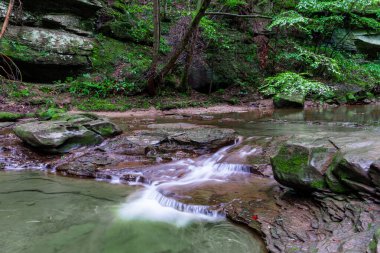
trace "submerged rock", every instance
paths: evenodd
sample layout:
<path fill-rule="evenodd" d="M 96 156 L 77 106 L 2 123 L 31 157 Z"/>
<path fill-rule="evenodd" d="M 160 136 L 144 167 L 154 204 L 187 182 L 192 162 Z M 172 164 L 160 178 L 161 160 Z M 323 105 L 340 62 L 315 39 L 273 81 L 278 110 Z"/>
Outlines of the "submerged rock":
<path fill-rule="evenodd" d="M 18 125 L 14 128 L 14 132 L 19 138 L 32 147 L 44 152 L 55 153 L 65 153 L 77 148 L 85 146 L 89 146 L 98 144 L 102 142 L 104 137 L 110 137 L 121 133 L 118 127 L 104 118 L 98 118 L 97 116 L 86 114 L 72 115 L 68 114 L 64 114 L 53 120 L 47 121 L 43 121 L 31 122 Z"/>

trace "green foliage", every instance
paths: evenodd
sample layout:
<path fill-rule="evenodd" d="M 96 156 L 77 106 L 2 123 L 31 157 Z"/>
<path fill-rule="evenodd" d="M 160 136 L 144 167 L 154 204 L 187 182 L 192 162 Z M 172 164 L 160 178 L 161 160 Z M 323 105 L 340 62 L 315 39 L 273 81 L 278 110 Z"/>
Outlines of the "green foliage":
<path fill-rule="evenodd" d="M 373 18 L 365 16 L 370 9 L 378 7 L 379 3 L 379 0 L 301 0 L 298 4 L 295 10 L 284 11 L 275 16 L 269 28 L 276 27 L 286 29 L 293 28 L 310 35 L 318 33 L 325 37 L 330 36 L 335 29 L 340 28 L 363 28 L 375 30 L 379 30 L 380 22 Z"/>
<path fill-rule="evenodd" d="M 138 43 L 141 42 L 152 42 L 153 20 L 153 15 L 152 17 L 153 10 L 152 3 L 142 4 L 139 2 L 134 2 L 132 1 L 127 3 L 118 1 L 115 1 L 113 9 L 109 10 L 108 15 L 114 18 L 106 24 L 110 29 L 112 33 L 121 38 L 128 39 Z"/>
<path fill-rule="evenodd" d="M 277 56 L 277 61 L 282 62 L 286 62 L 287 67 L 293 66 L 294 68 L 298 68 L 302 67 L 306 71 L 311 74 L 316 75 L 321 75 L 338 80 L 340 79 L 342 75 L 340 67 L 336 60 L 323 54 L 318 54 L 305 47 L 303 47 L 296 45 L 293 52 L 283 52 Z"/>
<path fill-rule="evenodd" d="M 130 109 L 131 109 L 131 105 L 124 99 L 111 99 L 105 98 L 107 99 L 101 98 L 88 98 L 88 99 L 81 101 L 80 101 L 76 103 L 76 107 L 80 110 L 85 111 L 124 111 Z"/>
<path fill-rule="evenodd" d="M 329 98 L 333 96 L 333 89 L 324 84 L 320 82 L 308 80 L 298 74 L 291 72 L 285 72 L 277 75 L 273 77 L 265 78 L 265 84 L 259 88 L 260 92 L 267 96 L 271 96 L 276 94 L 291 95 L 295 94 L 306 95 L 310 95 L 315 96 L 321 98 Z"/>
<path fill-rule="evenodd" d="M 242 0 L 224 0 L 224 4 L 229 7 L 234 8 L 239 6 L 247 4 L 246 3 L 246 2 Z"/>
<path fill-rule="evenodd" d="M 80 96 L 93 96 L 97 98 L 103 97 L 103 98 L 111 95 L 120 94 L 126 94 L 131 91 L 135 90 L 135 84 L 127 82 L 119 82 L 109 79 L 105 79 L 100 81 L 92 79 L 90 75 L 85 75 L 75 80 L 69 80 L 70 86 L 69 91 L 74 94 Z"/>
<path fill-rule="evenodd" d="M 60 108 L 52 107 L 51 107 L 46 110 L 43 110 L 37 113 L 38 117 L 41 119 L 46 120 L 55 119 L 59 117 L 61 115 L 67 111 L 65 110 Z"/>
<path fill-rule="evenodd" d="M 15 90 L 10 93 L 10 96 L 16 98 L 25 98 L 31 96 L 31 93 L 29 89 L 28 88 L 25 88 L 21 89 Z"/>
<path fill-rule="evenodd" d="M 275 27 L 284 28 L 295 28 L 300 30 L 307 31 L 304 25 L 308 23 L 309 21 L 310 20 L 299 13 L 293 10 L 289 10 L 291 11 L 286 11 L 281 13 L 273 18 L 272 22 L 268 28 L 271 29 Z"/>
<path fill-rule="evenodd" d="M 230 49 L 233 45 L 233 39 L 232 37 L 227 35 L 229 33 L 224 25 L 224 24 L 216 22 L 216 21 L 209 19 L 207 17 L 203 17 L 200 23 L 200 27 L 202 31 L 202 35 L 209 43 L 211 47 L 216 47 L 224 49 Z"/>
<path fill-rule="evenodd" d="M 364 88 L 371 88 L 375 86 L 380 85 L 380 63 L 371 63 L 364 61 L 364 56 L 360 55 L 345 54 L 337 51 L 334 55 L 334 59 L 340 67 L 341 75 L 339 81 L 345 83 L 358 85 Z"/>

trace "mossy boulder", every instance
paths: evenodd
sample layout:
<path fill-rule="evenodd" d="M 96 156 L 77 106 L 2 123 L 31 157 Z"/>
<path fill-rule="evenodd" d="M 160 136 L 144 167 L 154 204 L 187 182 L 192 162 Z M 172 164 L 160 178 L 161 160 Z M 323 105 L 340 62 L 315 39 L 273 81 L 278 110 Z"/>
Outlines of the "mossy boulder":
<path fill-rule="evenodd" d="M 311 191 L 327 189 L 327 185 L 325 179 L 325 174 L 332 162 L 338 154 L 338 150 L 326 140 L 317 140 L 310 143 L 294 140 L 290 140 L 286 144 L 282 145 L 278 152 L 271 160 L 275 179 L 280 183 L 284 185 L 295 189 Z"/>
<path fill-rule="evenodd" d="M 13 122 L 25 117 L 25 114 L 16 113 L 6 112 L 0 112 L 0 122 Z"/>
<path fill-rule="evenodd" d="M 305 97 L 304 95 L 300 94 L 287 95 L 283 94 L 278 94 L 273 98 L 274 106 L 277 108 L 302 108 L 304 107 Z"/>
<path fill-rule="evenodd" d="M 54 120 L 31 122 L 19 125 L 14 128 L 15 134 L 22 140 L 30 146 L 40 151 L 52 153 L 65 153 L 77 148 L 85 146 L 89 146 L 98 144 L 102 142 L 104 138 L 116 135 L 122 133 L 117 126 L 105 119 L 93 115 L 79 114 L 75 115 L 63 114 Z"/>
<path fill-rule="evenodd" d="M 53 80 L 64 80 L 68 74 L 74 75 L 89 69 L 91 65 L 88 59 L 92 54 L 96 43 L 94 39 L 59 30 L 40 28 L 41 27 L 14 26 L 10 25 L 7 29 L 4 37 L 0 43 L 0 50 L 15 61 L 22 72 L 25 80 L 36 80 L 49 82 Z"/>
<path fill-rule="evenodd" d="M 368 193 L 376 197 L 380 196 L 379 188 L 380 182 L 380 140 L 376 132 L 364 131 L 360 131 L 347 135 L 343 135 L 339 134 L 333 137 L 328 137 L 323 133 L 316 133 L 312 136 L 300 135 L 290 139 L 285 144 L 281 146 L 277 154 L 271 160 L 274 177 L 280 183 L 298 190 L 307 190 L 312 191 L 325 189 L 337 193 L 361 192 Z"/>

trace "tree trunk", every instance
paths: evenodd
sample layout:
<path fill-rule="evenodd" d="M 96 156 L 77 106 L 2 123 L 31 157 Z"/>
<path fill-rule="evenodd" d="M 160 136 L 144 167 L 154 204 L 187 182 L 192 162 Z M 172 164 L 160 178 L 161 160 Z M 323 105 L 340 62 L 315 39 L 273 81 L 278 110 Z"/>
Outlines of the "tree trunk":
<path fill-rule="evenodd" d="M 9 23 L 9 20 L 11 15 L 15 0 L 10 0 L 9 3 L 7 11 L 5 17 L 0 34 L 0 39 L 2 38 L 4 34 Z"/>
<path fill-rule="evenodd" d="M 195 31 L 193 36 L 188 47 L 187 53 L 186 56 L 184 69 L 181 80 L 181 90 L 187 93 L 189 93 L 190 89 L 188 81 L 189 73 L 193 60 L 194 48 L 195 50 L 196 43 L 198 36 L 198 31 Z"/>
<path fill-rule="evenodd" d="M 161 34 L 160 31 L 160 0 L 153 0 L 154 21 L 154 33 L 153 52 L 152 63 L 149 72 L 149 76 L 156 76 L 157 74 L 157 67 L 159 59 L 160 41 Z M 154 82 L 150 81 L 151 78 L 149 78 L 148 83 L 148 93 L 152 95 L 155 95 L 156 91 Z"/>
<path fill-rule="evenodd" d="M 148 81 L 148 87 L 150 84 L 152 89 L 148 89 L 150 95 L 156 95 L 157 89 L 161 84 L 165 77 L 174 67 L 176 62 L 181 54 L 187 47 L 192 36 L 198 27 L 201 20 L 205 14 L 206 11 L 210 4 L 211 0 L 203 0 L 201 5 L 196 14 L 189 27 L 181 41 L 179 46 L 175 48 L 169 60 L 159 73 L 151 76 Z"/>

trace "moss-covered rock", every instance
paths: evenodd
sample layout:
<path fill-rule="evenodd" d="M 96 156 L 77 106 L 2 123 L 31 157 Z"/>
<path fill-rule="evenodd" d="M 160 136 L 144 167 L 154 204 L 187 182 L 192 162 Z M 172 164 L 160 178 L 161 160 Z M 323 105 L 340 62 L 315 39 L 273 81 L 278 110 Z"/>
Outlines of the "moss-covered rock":
<path fill-rule="evenodd" d="M 304 95 L 298 94 L 288 95 L 278 94 L 273 98 L 274 104 L 275 107 L 278 108 L 303 108 L 304 107 L 305 97 Z"/>
<path fill-rule="evenodd" d="M 0 122 L 12 122 L 17 121 L 17 120 L 25 117 L 25 114 L 16 113 L 6 112 L 0 112 Z"/>
<path fill-rule="evenodd" d="M 93 39 L 58 30 L 32 27 L 22 26 L 9 26 L 4 38 L 0 42 L 0 48 L 1 52 L 14 60 L 18 65 L 23 74 L 24 79 L 33 80 L 49 81 L 62 79 L 71 74 L 79 73 L 90 67 L 88 58 L 92 53 L 96 42 Z"/>
<path fill-rule="evenodd" d="M 272 166 L 275 179 L 282 184 L 296 189 L 313 191 L 314 190 L 320 190 L 327 189 L 328 184 L 326 184 L 325 178 L 325 174 L 328 170 L 330 166 L 333 166 L 333 162 L 339 154 L 338 150 L 325 139 L 320 140 L 294 139 L 289 141 L 281 147 L 277 154 L 271 159 Z"/>
<path fill-rule="evenodd" d="M 117 126 L 104 119 L 92 117 L 88 115 L 74 115 L 64 114 L 53 120 L 48 121 L 32 122 L 27 123 L 16 126 L 14 129 L 15 134 L 22 140 L 32 147 L 44 152 L 55 153 L 65 153 L 77 148 L 85 146 L 89 146 L 98 144 L 102 142 L 104 137 L 113 136 L 122 133 Z"/>

